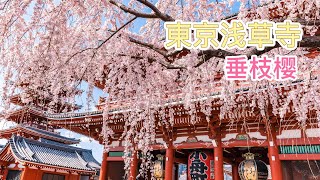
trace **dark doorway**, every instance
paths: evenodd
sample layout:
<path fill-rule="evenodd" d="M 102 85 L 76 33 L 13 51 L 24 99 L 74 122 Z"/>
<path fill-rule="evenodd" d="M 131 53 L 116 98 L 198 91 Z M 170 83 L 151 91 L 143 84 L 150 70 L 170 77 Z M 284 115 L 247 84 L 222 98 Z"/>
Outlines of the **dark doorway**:
<path fill-rule="evenodd" d="M 7 178 L 5 179 L 10 180 L 20 180 L 21 172 L 22 171 L 16 170 L 9 170 L 8 173 Z"/>
<path fill-rule="evenodd" d="M 125 173 L 124 168 L 124 162 L 122 161 L 110 161 L 112 162 L 108 162 L 108 167 L 107 165 L 108 171 L 107 170 L 108 174 L 108 179 L 106 180 L 123 180 L 124 178 Z"/>
<path fill-rule="evenodd" d="M 42 177 L 42 180 L 64 180 L 65 178 L 66 177 L 62 175 L 54 174 L 44 173 Z"/>

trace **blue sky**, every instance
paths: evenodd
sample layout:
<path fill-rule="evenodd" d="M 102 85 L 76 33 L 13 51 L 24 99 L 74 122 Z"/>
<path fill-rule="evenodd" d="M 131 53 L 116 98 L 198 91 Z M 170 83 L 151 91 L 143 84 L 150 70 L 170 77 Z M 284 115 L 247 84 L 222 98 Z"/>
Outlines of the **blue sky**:
<path fill-rule="evenodd" d="M 101 145 L 96 141 L 92 138 L 81 135 L 67 130 L 62 129 L 57 131 L 63 135 L 63 136 L 72 138 L 76 138 L 81 140 L 81 142 L 75 146 L 83 148 L 92 150 L 93 155 L 100 163 L 102 159 L 103 147 L 102 145 Z M 99 97 L 106 97 L 106 94 L 100 89 L 95 87 L 93 90 L 93 100 L 92 104 L 88 107 L 86 101 L 87 103 L 87 95 L 88 83 L 84 82 L 82 82 L 79 88 L 83 90 L 85 90 L 84 91 L 81 96 L 77 97 L 75 102 L 79 105 L 83 105 L 83 107 L 78 111 L 82 112 L 87 111 L 89 107 L 89 111 L 93 111 L 97 109 L 96 108 L 95 105 L 98 104 Z"/>

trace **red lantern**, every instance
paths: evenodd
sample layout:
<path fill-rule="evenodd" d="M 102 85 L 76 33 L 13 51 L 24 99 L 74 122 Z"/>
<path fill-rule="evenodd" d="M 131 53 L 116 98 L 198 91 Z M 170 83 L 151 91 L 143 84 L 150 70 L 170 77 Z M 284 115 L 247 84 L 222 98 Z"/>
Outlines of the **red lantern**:
<path fill-rule="evenodd" d="M 208 151 L 196 150 L 189 155 L 188 162 L 188 180 L 196 179 L 199 180 L 214 180 L 214 163 L 213 152 Z"/>

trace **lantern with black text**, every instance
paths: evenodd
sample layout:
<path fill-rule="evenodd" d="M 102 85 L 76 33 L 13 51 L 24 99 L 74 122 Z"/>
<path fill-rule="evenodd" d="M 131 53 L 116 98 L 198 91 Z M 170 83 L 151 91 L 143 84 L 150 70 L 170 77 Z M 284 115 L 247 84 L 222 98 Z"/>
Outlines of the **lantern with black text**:
<path fill-rule="evenodd" d="M 263 161 L 254 159 L 254 154 L 250 153 L 247 153 L 243 155 L 246 159 L 239 164 L 239 168 L 238 169 L 241 180 L 267 180 L 268 176 L 268 170 L 267 166 Z"/>
<path fill-rule="evenodd" d="M 188 180 L 213 180 L 214 178 L 214 167 L 213 152 L 207 151 L 195 150 L 197 151 L 193 151 L 189 156 L 188 163 Z"/>

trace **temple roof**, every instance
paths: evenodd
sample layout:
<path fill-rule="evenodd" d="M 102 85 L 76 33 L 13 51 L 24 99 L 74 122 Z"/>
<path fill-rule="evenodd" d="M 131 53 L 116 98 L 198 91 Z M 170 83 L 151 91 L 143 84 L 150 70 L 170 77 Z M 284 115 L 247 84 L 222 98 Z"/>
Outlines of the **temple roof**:
<path fill-rule="evenodd" d="M 17 134 L 21 133 L 30 135 L 34 137 L 43 138 L 54 141 L 59 142 L 66 144 L 76 144 L 80 142 L 80 140 L 73 138 L 64 137 L 57 133 L 44 130 L 34 127 L 30 126 L 26 124 L 18 124 L 18 125 L 12 128 L 7 129 L 3 130 L 0 131 L 0 137 L 9 138 L 10 138 L 12 134 Z"/>
<path fill-rule="evenodd" d="M 53 142 L 49 140 L 42 139 L 39 141 L 29 139 L 14 135 L 13 135 L 0 153 L 0 160 L 5 161 L 10 161 L 14 160 L 18 161 L 23 164 L 34 164 L 52 167 L 56 167 L 62 169 L 69 169 L 79 171 L 85 171 L 94 172 L 100 169 L 100 165 L 94 158 L 91 150 L 83 149 L 67 145 L 61 143 Z M 12 150 L 11 151 L 11 156 L 8 156 L 8 149 Z"/>
<path fill-rule="evenodd" d="M 6 120 L 15 122 L 15 123 L 19 124 L 27 122 L 32 122 L 37 124 L 41 124 L 47 128 L 50 129 L 61 129 L 57 126 L 47 125 L 48 119 L 45 117 L 44 112 L 44 111 L 34 106 L 24 106 L 10 111 L 5 114 L 0 114 L 0 118 L 6 119 Z"/>
<path fill-rule="evenodd" d="M 212 106 L 211 114 L 213 118 L 210 119 L 210 123 L 208 123 L 206 115 L 201 111 L 201 107 L 196 105 L 197 112 L 196 114 L 195 121 L 193 121 L 189 110 L 184 108 L 183 103 L 183 97 L 180 95 L 166 97 L 162 103 L 161 107 L 169 107 L 174 110 L 173 114 L 174 118 L 171 132 L 177 137 L 189 136 L 191 133 L 195 135 L 204 135 L 209 133 L 215 133 L 213 129 L 219 127 L 221 132 L 225 134 L 230 133 L 236 133 L 244 131 L 243 126 L 243 122 L 245 121 L 251 132 L 256 131 L 262 133 L 266 133 L 266 128 L 265 124 L 260 122 L 260 111 L 253 111 L 244 109 L 241 111 L 228 111 L 222 119 L 219 115 L 221 110 L 218 100 L 221 98 L 221 84 L 217 88 L 205 94 L 197 94 L 192 98 L 191 102 L 194 103 L 208 99 L 212 101 Z M 127 118 L 126 113 L 131 111 L 130 106 L 124 102 L 118 102 L 107 102 L 111 104 L 108 108 L 108 112 L 98 111 L 78 113 L 69 113 L 51 114 L 47 113 L 46 116 L 50 125 L 61 127 L 93 138 L 103 144 L 103 138 L 101 134 L 104 119 L 108 122 L 108 126 L 113 132 L 113 140 L 122 139 L 126 124 Z M 294 129 L 300 129 L 299 124 L 294 117 L 292 105 L 289 105 L 284 116 L 287 117 L 286 122 L 280 125 L 280 118 L 273 118 L 272 123 L 279 125 L 279 133 L 281 130 Z M 286 84 L 282 82 L 271 82 L 274 88 L 282 92 L 284 99 L 289 93 L 286 87 L 294 88 L 305 83 L 304 79 L 298 79 L 290 84 Z M 251 91 L 249 82 L 239 82 L 234 91 L 235 95 L 247 93 Z M 165 137 L 168 131 L 166 127 L 158 121 L 156 124 L 155 133 L 157 138 Z M 306 128 L 311 129 L 318 124 L 315 118 L 308 118 Z M 317 81 L 315 74 L 320 73 L 317 71 L 310 77 L 310 82 Z M 267 90 L 267 86 L 260 86 L 258 90 Z M 142 127 L 144 123 L 140 122 L 135 126 L 138 128 Z M 158 120 L 159 114 L 155 113 L 154 117 Z M 165 110 L 165 114 L 169 116 L 169 111 Z M 268 112 L 272 111 L 271 106 L 269 106 Z M 231 125 L 230 119 L 234 120 Z"/>
<path fill-rule="evenodd" d="M 32 97 L 33 101 L 28 104 L 24 103 L 21 99 L 21 95 L 20 93 L 9 97 L 11 103 L 20 106 L 32 105 L 43 110 L 48 110 L 48 108 L 46 106 L 52 102 L 52 99 L 48 98 L 42 99 L 44 98 L 39 98 L 38 96 L 34 94 L 29 91 L 25 93 L 29 95 L 28 96 Z M 69 111 L 82 109 L 80 108 L 83 107 L 76 104 L 74 105 L 67 102 L 59 102 L 53 110 L 54 110 L 57 112 L 59 112 L 64 109 L 66 109 Z"/>

